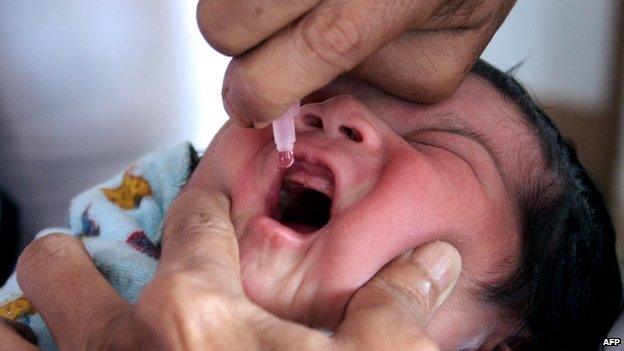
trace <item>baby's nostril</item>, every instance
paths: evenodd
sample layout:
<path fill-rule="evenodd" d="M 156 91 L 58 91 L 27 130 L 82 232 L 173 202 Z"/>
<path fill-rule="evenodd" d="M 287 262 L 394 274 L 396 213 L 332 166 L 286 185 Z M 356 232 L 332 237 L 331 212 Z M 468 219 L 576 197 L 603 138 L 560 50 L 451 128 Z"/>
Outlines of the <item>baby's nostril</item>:
<path fill-rule="evenodd" d="M 356 142 L 360 142 L 363 140 L 361 134 L 356 130 L 345 126 L 341 126 L 339 129 L 341 133 L 345 134 L 348 138 Z"/>
<path fill-rule="evenodd" d="M 322 119 L 317 116 L 313 115 L 305 115 L 304 117 L 304 121 L 306 125 L 316 128 L 322 129 L 323 127 L 323 123 Z"/>

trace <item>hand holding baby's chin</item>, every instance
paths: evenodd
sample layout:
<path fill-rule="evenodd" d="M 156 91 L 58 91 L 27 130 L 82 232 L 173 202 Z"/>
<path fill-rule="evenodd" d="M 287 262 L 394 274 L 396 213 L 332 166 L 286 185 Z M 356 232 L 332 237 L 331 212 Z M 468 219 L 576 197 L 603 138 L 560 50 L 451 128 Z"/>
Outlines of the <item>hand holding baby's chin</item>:
<path fill-rule="evenodd" d="M 134 306 L 117 294 L 92 263 L 88 254 L 78 239 L 62 234 L 53 234 L 37 240 L 26 248 L 18 263 L 18 278 L 25 294 L 44 317 L 61 350 L 247 350 L 251 349 L 290 350 L 394 350 L 407 349 L 427 351 L 438 349 L 422 330 L 437 308 L 451 291 L 461 271 L 461 258 L 453 246 L 440 242 L 431 243 L 396 258 L 354 295 L 347 308 L 344 319 L 332 336 L 303 325 L 281 319 L 267 312 L 246 297 L 241 282 L 237 242 L 229 216 L 229 200 L 223 194 L 188 188 L 171 204 L 164 230 L 162 258 L 153 281 L 148 285 Z M 27 350 L 26 341 L 7 328 L 0 328 L 1 337 Z"/>

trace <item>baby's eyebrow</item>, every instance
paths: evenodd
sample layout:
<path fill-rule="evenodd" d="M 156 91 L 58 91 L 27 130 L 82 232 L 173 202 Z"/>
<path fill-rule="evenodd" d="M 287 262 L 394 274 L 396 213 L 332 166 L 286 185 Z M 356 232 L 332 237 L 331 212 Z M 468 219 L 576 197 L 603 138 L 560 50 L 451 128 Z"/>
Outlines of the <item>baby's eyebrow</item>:
<path fill-rule="evenodd" d="M 505 174 L 503 171 L 501 154 L 494 145 L 495 145 L 487 135 L 477 131 L 468 124 L 454 112 L 448 111 L 436 113 L 429 117 L 431 124 L 427 126 L 418 128 L 411 131 L 406 134 L 407 135 L 425 131 L 434 131 L 452 133 L 472 140 L 484 148 L 494 163 L 497 170 L 503 179 L 506 179 Z"/>

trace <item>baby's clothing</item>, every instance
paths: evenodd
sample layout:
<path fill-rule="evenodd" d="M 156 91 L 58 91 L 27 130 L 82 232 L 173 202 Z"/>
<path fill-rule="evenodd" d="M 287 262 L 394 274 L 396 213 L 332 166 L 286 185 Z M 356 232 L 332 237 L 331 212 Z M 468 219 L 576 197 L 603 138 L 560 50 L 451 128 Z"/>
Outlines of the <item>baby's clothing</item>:
<path fill-rule="evenodd" d="M 173 148 L 150 154 L 129 166 L 122 174 L 79 195 L 71 201 L 68 220 L 69 228 L 53 228 L 40 232 L 37 237 L 56 232 L 65 232 L 81 239 L 98 269 L 114 288 L 127 300 L 135 302 L 144 287 L 153 277 L 160 254 L 160 246 L 163 220 L 170 204 L 187 180 L 198 162 L 197 153 L 189 142 Z M 0 316 L 23 322 L 30 326 L 38 338 L 38 345 L 43 350 L 57 350 L 54 341 L 42 319 L 28 300 L 24 298 L 14 273 L 0 290 Z"/>

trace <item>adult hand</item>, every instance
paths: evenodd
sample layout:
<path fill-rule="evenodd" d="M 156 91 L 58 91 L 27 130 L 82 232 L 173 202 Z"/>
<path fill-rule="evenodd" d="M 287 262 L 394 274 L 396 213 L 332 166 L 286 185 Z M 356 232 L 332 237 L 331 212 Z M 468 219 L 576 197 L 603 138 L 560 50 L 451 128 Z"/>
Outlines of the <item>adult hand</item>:
<path fill-rule="evenodd" d="M 233 57 L 223 83 L 224 105 L 230 116 L 243 125 L 262 127 L 284 112 L 286 108 L 345 72 L 350 72 L 390 93 L 413 101 L 428 103 L 435 102 L 451 95 L 461 83 L 513 6 L 516 0 L 411 0 L 391 1 L 369 0 L 200 0 L 198 7 L 198 22 L 204 37 L 216 50 Z"/>
<path fill-rule="evenodd" d="M 460 272 L 461 260 L 456 250 L 450 245 L 439 242 L 429 244 L 396 259 L 354 295 L 347 309 L 344 321 L 333 336 L 274 316 L 253 303 L 244 294 L 241 282 L 237 242 L 229 217 L 229 202 L 225 196 L 196 189 L 186 190 L 171 205 L 165 227 L 161 260 L 154 279 L 145 289 L 135 306 L 122 299 L 96 269 L 80 241 L 73 237 L 61 234 L 54 234 L 36 240 L 25 249 L 18 262 L 18 280 L 25 294 L 44 318 L 61 350 L 264 350 L 399 350 L 406 349 L 422 351 L 438 350 L 422 329 L 450 291 Z"/>

